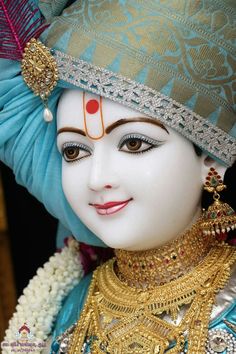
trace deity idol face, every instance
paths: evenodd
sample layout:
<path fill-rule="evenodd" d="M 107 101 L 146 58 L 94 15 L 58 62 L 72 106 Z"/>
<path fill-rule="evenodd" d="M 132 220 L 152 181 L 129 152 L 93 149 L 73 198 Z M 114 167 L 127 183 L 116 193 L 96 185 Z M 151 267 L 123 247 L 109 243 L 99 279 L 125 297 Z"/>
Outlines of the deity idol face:
<path fill-rule="evenodd" d="M 58 130 L 58 147 L 63 159 L 62 166 L 62 180 L 64 193 L 73 210 L 86 226 L 91 230 L 106 244 L 111 247 L 129 250 L 144 250 L 158 247 L 175 238 L 186 230 L 199 216 L 201 211 L 200 204 L 203 181 L 208 169 L 204 162 L 205 155 L 200 157 L 196 155 L 192 143 L 173 130 L 146 115 L 104 98 L 77 90 L 66 90 L 60 99 L 57 116 Z"/>

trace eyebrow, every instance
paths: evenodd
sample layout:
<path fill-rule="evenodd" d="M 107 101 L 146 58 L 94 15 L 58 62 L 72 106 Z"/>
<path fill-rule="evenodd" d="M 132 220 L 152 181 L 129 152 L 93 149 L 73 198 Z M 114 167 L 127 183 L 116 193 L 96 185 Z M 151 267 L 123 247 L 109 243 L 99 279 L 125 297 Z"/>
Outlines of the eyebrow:
<path fill-rule="evenodd" d="M 141 117 L 137 117 L 135 118 L 121 119 L 115 122 L 110 125 L 105 129 L 105 133 L 108 134 L 110 133 L 119 126 L 129 123 L 136 122 L 143 122 L 155 125 L 161 128 L 167 132 L 169 134 L 168 130 L 166 128 L 162 123 L 157 120 L 156 120 L 149 118 Z M 78 128 L 70 127 L 63 127 L 58 130 L 57 135 L 61 133 L 68 132 L 73 132 L 79 134 L 83 136 L 86 136 L 86 132 Z"/>
<path fill-rule="evenodd" d="M 143 122 L 152 124 L 157 126 L 163 129 L 169 134 L 168 130 L 165 127 L 160 121 L 149 118 L 141 117 L 137 117 L 135 118 L 121 119 L 113 123 L 105 129 L 106 134 L 108 134 L 113 130 L 119 126 L 125 124 L 135 122 Z"/>
<path fill-rule="evenodd" d="M 62 127 L 64 128 L 60 128 L 57 133 L 58 136 L 60 133 L 69 132 L 73 132 L 79 134 L 83 136 L 86 136 L 86 133 L 82 130 L 78 128 L 70 127 Z"/>

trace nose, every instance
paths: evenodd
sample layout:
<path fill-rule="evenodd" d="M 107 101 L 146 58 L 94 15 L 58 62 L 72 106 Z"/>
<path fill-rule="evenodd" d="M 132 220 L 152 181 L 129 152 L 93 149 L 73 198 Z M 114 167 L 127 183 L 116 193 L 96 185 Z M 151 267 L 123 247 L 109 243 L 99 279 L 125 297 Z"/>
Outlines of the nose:
<path fill-rule="evenodd" d="M 100 191 L 104 190 L 115 189 L 119 187 L 118 178 L 113 165 L 105 151 L 95 152 L 91 160 L 91 164 L 90 173 L 88 184 L 89 189 L 93 191 Z"/>

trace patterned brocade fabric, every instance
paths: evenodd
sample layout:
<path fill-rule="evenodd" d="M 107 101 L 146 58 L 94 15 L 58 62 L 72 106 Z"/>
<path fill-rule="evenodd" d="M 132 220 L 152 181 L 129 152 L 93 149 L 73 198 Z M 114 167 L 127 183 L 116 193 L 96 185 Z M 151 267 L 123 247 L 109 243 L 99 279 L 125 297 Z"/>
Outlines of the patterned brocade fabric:
<path fill-rule="evenodd" d="M 180 1 L 176 0 L 170 1 L 153 0 L 149 1 L 132 0 L 130 1 L 76 1 L 70 6 L 64 10 L 60 16 L 50 19 L 51 25 L 42 38 L 48 47 L 53 47 L 64 54 L 67 66 L 63 68 L 61 78 L 73 84 L 106 96 L 122 103 L 127 104 L 126 100 L 100 90 L 94 90 L 95 86 L 79 81 L 76 71 L 76 59 L 83 60 L 95 67 L 106 69 L 125 78 L 130 79 L 172 99 L 194 112 L 197 119 L 203 119 L 200 129 L 204 130 L 204 120 L 216 127 L 225 132 L 233 135 L 236 129 L 235 122 L 235 114 L 236 102 L 235 98 L 236 70 L 235 48 L 236 36 L 235 24 L 236 20 L 236 4 L 232 1 L 224 1 L 202 0 L 198 1 L 186 0 Z M 181 131 L 181 122 L 177 128 L 167 116 L 161 119 L 191 139 L 191 132 Z M 41 6 L 45 12 L 50 10 L 53 16 L 53 4 L 47 4 L 43 1 Z M 224 142 L 229 144 L 231 149 L 235 149 L 233 142 L 225 141 L 227 135 L 223 136 L 220 143 L 224 150 Z M 201 145 L 201 140 L 207 139 L 207 134 L 199 137 L 193 136 L 192 140 Z M 194 120 L 190 118 L 190 126 L 184 122 L 188 130 L 192 130 Z M 202 147 L 206 149 L 213 143 L 208 140 Z M 60 5 L 54 14 L 60 13 Z M 136 99 L 136 108 L 139 109 L 139 103 Z M 222 156 L 222 160 L 226 163 L 227 158 Z M 213 133 L 208 128 L 208 135 Z M 214 154 L 213 149 L 209 148 L 210 152 Z M 139 97 L 139 102 L 144 99 Z M 62 9 L 63 1 L 60 1 Z M 69 76 L 65 74 L 66 70 Z"/>

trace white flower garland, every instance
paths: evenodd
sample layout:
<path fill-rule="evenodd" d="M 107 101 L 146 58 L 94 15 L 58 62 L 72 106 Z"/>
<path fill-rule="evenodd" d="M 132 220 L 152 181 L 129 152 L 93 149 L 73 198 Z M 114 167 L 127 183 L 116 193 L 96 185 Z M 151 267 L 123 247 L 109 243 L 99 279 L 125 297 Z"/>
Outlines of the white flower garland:
<path fill-rule="evenodd" d="M 71 238 L 68 243 L 68 247 L 64 247 L 61 253 L 55 253 L 43 267 L 37 270 L 37 274 L 30 281 L 28 285 L 23 291 L 23 295 L 19 298 L 15 313 L 9 323 L 9 327 L 6 331 L 4 342 L 9 343 L 16 342 L 16 335 L 23 324 L 26 323 L 35 337 L 39 340 L 46 341 L 51 332 L 54 321 L 62 305 L 63 300 L 74 286 L 78 284 L 83 275 L 83 270 L 79 254 L 79 243 Z M 12 353 L 12 348 L 8 347 L 3 347 L 2 354 Z M 34 354 L 41 354 L 44 348 L 34 351 Z"/>

